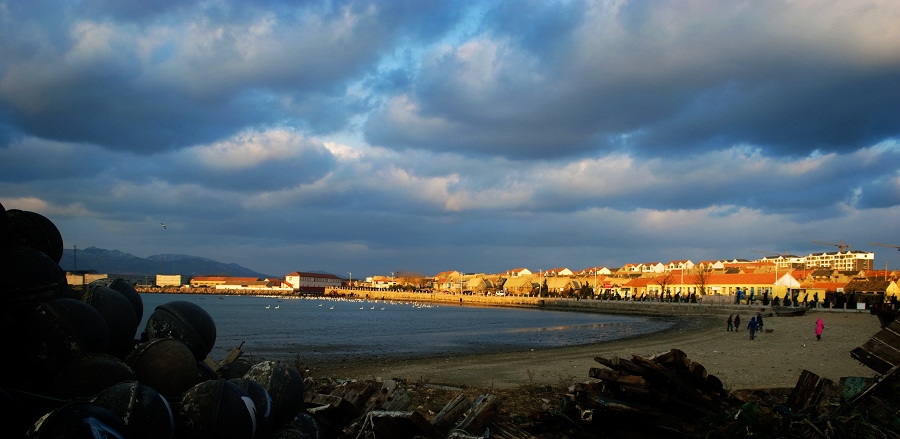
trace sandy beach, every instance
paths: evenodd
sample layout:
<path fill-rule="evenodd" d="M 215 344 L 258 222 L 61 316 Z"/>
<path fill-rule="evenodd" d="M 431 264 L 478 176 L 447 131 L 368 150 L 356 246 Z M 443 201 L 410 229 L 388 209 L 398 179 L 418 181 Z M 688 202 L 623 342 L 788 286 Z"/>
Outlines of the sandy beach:
<path fill-rule="evenodd" d="M 764 319 L 765 326 L 772 333 L 757 333 L 757 340 L 750 340 L 746 325 L 751 316 L 743 314 L 743 330 L 736 332 L 726 332 L 726 316 L 704 317 L 680 317 L 673 328 L 665 332 L 599 344 L 503 353 L 403 360 L 387 360 L 372 362 L 343 362 L 332 364 L 306 364 L 310 376 L 317 377 L 326 376 L 338 378 L 396 378 L 456 386 L 507 388 L 529 385 L 564 385 L 587 380 L 589 368 L 599 366 L 593 359 L 598 356 L 631 358 L 632 354 L 646 357 L 675 348 L 683 350 L 691 360 L 701 363 L 709 372 L 718 376 L 731 390 L 761 388 L 793 387 L 803 369 L 836 381 L 847 376 L 873 377 L 875 372 L 850 357 L 850 351 L 864 343 L 880 329 L 877 318 L 867 313 L 812 312 L 800 317 L 769 317 Z M 821 317 L 825 324 L 822 340 L 817 342 L 814 332 L 815 321 Z"/>

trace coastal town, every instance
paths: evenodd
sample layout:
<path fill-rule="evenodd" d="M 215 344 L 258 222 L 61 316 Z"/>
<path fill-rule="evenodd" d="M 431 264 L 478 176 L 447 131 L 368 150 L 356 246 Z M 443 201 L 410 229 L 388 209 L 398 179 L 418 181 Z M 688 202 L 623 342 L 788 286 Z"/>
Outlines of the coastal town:
<path fill-rule="evenodd" d="M 509 296 L 573 298 L 585 299 L 674 301 L 723 300 L 744 303 L 777 301 L 810 304 L 823 307 L 842 306 L 861 307 L 895 298 L 900 294 L 897 282 L 900 272 L 874 269 L 875 253 L 846 249 L 842 243 L 839 251 L 804 255 L 768 255 L 756 260 L 743 259 L 692 261 L 687 259 L 664 262 L 629 263 L 617 268 L 598 266 L 575 270 L 564 267 L 545 269 L 514 268 L 501 273 L 466 273 L 450 270 L 430 277 L 410 272 L 396 272 L 363 278 L 343 277 L 328 273 L 295 271 L 280 278 L 262 278 L 168 274 L 161 274 L 151 277 L 121 274 L 67 273 L 69 285 L 87 284 L 96 279 L 111 276 L 124 278 L 143 288 L 180 289 L 202 292 L 290 295 L 340 295 L 374 291 L 402 291 L 469 296 Z"/>
<path fill-rule="evenodd" d="M 6 363 L 0 390 L 6 408 L 18 416 L 6 423 L 5 437 L 70 437 L 77 428 L 94 438 L 91 421 L 98 418 L 118 437 L 131 437 L 160 426 L 158 437 L 220 437 L 225 428 L 231 437 L 533 438 L 598 437 L 592 433 L 615 431 L 617 437 L 738 437 L 728 432 L 736 428 L 756 437 L 781 437 L 800 426 L 817 430 L 837 428 L 846 433 L 820 437 L 884 437 L 895 432 L 896 402 L 886 397 L 896 394 L 900 325 L 894 310 L 897 299 L 897 272 L 873 270 L 875 253 L 852 251 L 744 260 L 627 264 L 620 268 L 530 270 L 521 267 L 497 274 L 442 272 L 432 278 L 400 272 L 361 280 L 320 273 L 291 272 L 281 280 L 159 274 L 152 285 L 118 274 L 65 273 L 59 265 L 63 238 L 53 223 L 38 213 L 15 210 L 7 212 L 0 207 L 0 266 L 6 270 L 3 287 L 4 325 L 11 331 L 10 352 L 20 352 L 25 360 Z M 352 302 L 411 300 L 451 302 L 539 308 L 551 311 L 611 312 L 663 318 L 672 323 L 671 329 L 642 337 L 635 333 L 610 342 L 465 355 L 387 359 L 374 353 L 312 365 L 297 353 L 294 361 L 243 357 L 244 339 L 223 357 L 212 353 L 219 334 L 211 313 L 194 301 L 173 299 L 154 307 L 136 340 L 146 305 L 139 292 L 181 293 L 201 301 L 211 292 L 225 303 L 228 294 L 253 295 L 249 300 L 268 300 L 303 296 L 321 303 L 327 299 Z M 147 417 L 128 414 L 138 393 L 148 402 Z M 225 426 L 206 415 L 222 409 L 234 414 Z M 765 312 L 766 328 L 758 343 L 754 334 Z M 754 312 L 746 331 L 736 320 Z M 766 417 L 740 415 L 747 408 Z M 823 343 L 824 315 L 829 329 Z"/>

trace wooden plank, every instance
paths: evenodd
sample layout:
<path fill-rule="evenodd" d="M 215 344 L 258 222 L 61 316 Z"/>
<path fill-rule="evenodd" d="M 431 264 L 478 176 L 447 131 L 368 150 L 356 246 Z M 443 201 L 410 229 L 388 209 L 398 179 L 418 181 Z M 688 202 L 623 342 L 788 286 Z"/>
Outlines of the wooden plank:
<path fill-rule="evenodd" d="M 675 388 L 671 390 L 680 390 L 683 398 L 698 406 L 703 407 L 706 414 L 712 413 L 720 409 L 719 404 L 712 400 L 710 396 L 703 393 L 695 386 L 678 376 L 675 372 L 671 371 L 660 365 L 639 356 L 634 356 L 634 360 L 638 365 L 652 370 L 660 377 Z"/>
<path fill-rule="evenodd" d="M 518 426 L 510 422 L 496 422 L 491 425 L 490 437 L 493 439 L 536 439 L 536 437 L 522 429 Z"/>
<path fill-rule="evenodd" d="M 874 335 L 871 339 L 872 340 L 888 346 L 900 352 L 900 334 L 893 332 L 889 327 L 880 331 Z"/>
<path fill-rule="evenodd" d="M 801 373 L 795 386 L 792 390 L 786 402 L 786 405 L 793 410 L 799 410 L 808 406 L 809 402 L 819 380 L 819 376 L 807 370 L 803 370 Z"/>
<path fill-rule="evenodd" d="M 473 434 L 481 434 L 485 429 L 497 411 L 500 401 L 497 395 L 489 394 L 476 403 L 469 415 L 461 422 L 457 428 Z"/>
<path fill-rule="evenodd" d="M 685 370 L 691 367 L 692 362 L 690 360 L 684 352 L 678 349 L 670 349 L 669 351 L 655 355 L 649 358 L 650 360 L 656 362 L 654 363 L 665 365 L 671 369 L 676 370 Z"/>
<path fill-rule="evenodd" d="M 826 395 L 831 392 L 835 385 L 833 381 L 827 378 L 821 377 L 818 381 L 809 401 L 809 406 L 815 408 L 815 414 L 819 415 L 819 409 L 825 401 Z"/>
<path fill-rule="evenodd" d="M 708 372 L 703 365 L 697 362 L 692 362 L 689 367 L 690 373 L 695 377 L 699 378 L 700 382 L 705 382 L 708 376 Z"/>
<path fill-rule="evenodd" d="M 243 355 L 243 351 L 238 347 L 231 350 L 224 360 L 221 362 L 221 366 L 224 366 L 233 362 L 238 359 Z M 243 345 L 243 341 L 241 345 Z"/>
<path fill-rule="evenodd" d="M 589 376 L 610 382 L 618 386 L 621 390 L 644 394 L 648 393 L 650 385 L 644 378 L 640 376 L 621 373 L 612 370 L 599 368 L 591 368 L 589 371 Z"/>
<path fill-rule="evenodd" d="M 464 394 L 459 394 L 447 404 L 432 418 L 431 423 L 440 431 L 445 433 L 450 431 L 464 412 L 470 408 L 472 403 Z"/>
<path fill-rule="evenodd" d="M 377 387 L 371 383 L 367 383 L 367 385 L 362 389 L 358 391 L 353 395 L 348 397 L 347 399 L 357 410 L 361 410 L 364 406 L 366 402 L 370 399 L 375 392 Z"/>
<path fill-rule="evenodd" d="M 877 333 L 860 347 L 855 349 L 851 352 L 851 356 L 877 372 L 881 373 L 885 373 L 893 367 L 900 364 L 900 321 L 895 320 L 886 327 Z"/>
<path fill-rule="evenodd" d="M 610 368 L 615 369 L 619 359 L 618 357 L 612 357 L 608 359 L 607 358 L 599 357 L 594 357 L 594 361 L 600 363 L 600 364 Z"/>
<path fill-rule="evenodd" d="M 892 369 L 895 365 L 892 361 L 893 354 L 892 350 L 886 348 L 882 345 L 869 342 L 851 351 L 851 357 L 862 363 L 873 370 L 879 373 L 885 373 Z"/>
<path fill-rule="evenodd" d="M 210 357 L 208 356 L 202 361 L 214 371 L 218 370 L 221 366 L 214 360 Z"/>
<path fill-rule="evenodd" d="M 379 411 L 370 412 L 368 416 L 372 426 L 372 432 L 376 437 L 389 438 L 408 438 L 422 436 L 433 438 L 442 437 L 441 433 L 436 430 L 418 411 Z"/>
<path fill-rule="evenodd" d="M 411 403 L 411 399 L 409 392 L 398 389 L 394 391 L 388 399 L 382 406 L 382 410 L 387 411 L 407 411 Z"/>

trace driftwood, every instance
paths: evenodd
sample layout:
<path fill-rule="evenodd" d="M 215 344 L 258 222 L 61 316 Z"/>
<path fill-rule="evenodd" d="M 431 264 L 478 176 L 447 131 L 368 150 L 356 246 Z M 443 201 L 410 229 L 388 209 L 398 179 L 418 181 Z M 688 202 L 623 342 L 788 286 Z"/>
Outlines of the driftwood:
<path fill-rule="evenodd" d="M 471 401 L 463 394 L 458 394 L 455 398 L 445 405 L 443 409 L 434 416 L 431 422 L 439 431 L 446 433 L 450 431 L 455 425 L 457 421 L 471 406 Z"/>
<path fill-rule="evenodd" d="M 487 426 L 497 411 L 498 406 L 500 402 L 499 398 L 495 395 L 488 395 L 479 397 L 475 402 L 471 411 L 456 428 L 473 434 L 480 434 Z"/>
<path fill-rule="evenodd" d="M 421 437 L 430 438 L 463 437 L 467 435 L 482 437 L 483 432 L 493 430 L 497 433 L 491 437 L 499 439 L 517 439 L 530 437 L 526 432 L 511 425 L 500 427 L 493 426 L 500 403 L 500 398 L 491 394 L 479 396 L 474 402 L 457 387 L 414 384 L 416 389 L 439 389 L 443 391 L 459 390 L 457 395 L 429 420 L 423 413 L 410 409 L 412 401 L 411 393 L 403 380 L 389 380 L 379 383 L 375 381 L 347 381 L 315 380 L 307 378 L 305 382 L 307 391 L 305 398 L 306 413 L 313 417 L 322 430 L 322 437 L 331 437 L 347 439 L 376 438 L 380 439 Z"/>
<path fill-rule="evenodd" d="M 883 329 L 874 335 L 871 339 L 861 346 L 851 351 L 851 356 L 872 369 L 879 373 L 884 374 L 900 364 L 900 321 L 895 320 L 889 324 Z"/>

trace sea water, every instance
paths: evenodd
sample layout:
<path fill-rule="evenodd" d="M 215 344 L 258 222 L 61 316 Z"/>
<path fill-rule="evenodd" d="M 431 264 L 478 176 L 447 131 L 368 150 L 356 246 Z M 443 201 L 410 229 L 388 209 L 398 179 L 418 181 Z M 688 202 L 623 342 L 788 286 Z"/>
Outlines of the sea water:
<path fill-rule="evenodd" d="M 211 357 L 221 359 L 232 349 L 241 345 L 245 353 L 267 359 L 300 359 L 305 362 L 398 358 L 514 351 L 596 343 L 665 330 L 673 325 L 671 320 L 602 314 L 550 311 L 518 308 L 477 307 L 417 302 L 398 302 L 375 300 L 321 299 L 244 296 L 223 296 L 204 294 L 140 294 L 144 305 L 144 315 L 138 329 L 138 337 L 156 306 L 172 301 L 187 301 L 198 305 L 208 312 L 215 322 L 217 335 Z"/>

